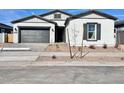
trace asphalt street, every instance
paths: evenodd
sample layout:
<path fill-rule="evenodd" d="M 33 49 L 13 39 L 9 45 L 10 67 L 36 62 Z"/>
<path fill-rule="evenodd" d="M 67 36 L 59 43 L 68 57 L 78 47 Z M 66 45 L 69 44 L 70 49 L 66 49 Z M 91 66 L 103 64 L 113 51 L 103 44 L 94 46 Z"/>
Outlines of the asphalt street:
<path fill-rule="evenodd" d="M 4 67 L 1 66 L 0 69 L 0 83 L 3 84 L 124 84 L 124 67 L 111 67 L 113 66 L 106 67 L 88 66 L 68 67 L 53 66 L 47 67 L 43 66 L 39 66 L 31 67 L 33 66 L 19 67 L 6 67 L 8 66 Z"/>

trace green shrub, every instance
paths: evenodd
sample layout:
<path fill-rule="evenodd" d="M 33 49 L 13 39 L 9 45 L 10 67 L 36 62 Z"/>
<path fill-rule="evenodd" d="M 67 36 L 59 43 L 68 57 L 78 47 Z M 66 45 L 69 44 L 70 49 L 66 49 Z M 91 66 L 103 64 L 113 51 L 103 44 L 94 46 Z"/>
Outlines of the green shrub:
<path fill-rule="evenodd" d="M 103 47 L 105 49 L 107 49 L 107 44 L 104 44 Z"/>
<path fill-rule="evenodd" d="M 57 58 L 54 54 L 52 57 L 52 59 L 56 59 Z"/>
<path fill-rule="evenodd" d="M 90 45 L 89 47 L 90 49 L 94 49 L 97 48 L 93 45 Z"/>

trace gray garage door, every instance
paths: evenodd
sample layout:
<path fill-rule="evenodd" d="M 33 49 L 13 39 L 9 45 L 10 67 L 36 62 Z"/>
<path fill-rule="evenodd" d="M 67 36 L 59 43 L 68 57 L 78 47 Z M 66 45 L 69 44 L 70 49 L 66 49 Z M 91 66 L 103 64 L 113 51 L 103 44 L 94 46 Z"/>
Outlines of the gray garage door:
<path fill-rule="evenodd" d="M 33 29 L 34 30 L 28 29 L 24 29 L 20 31 L 21 33 L 20 32 L 21 38 L 20 39 L 21 43 L 49 43 L 49 29 L 35 29 L 37 30 Z"/>
<path fill-rule="evenodd" d="M 118 31 L 117 35 L 117 39 L 118 43 L 123 44 L 124 44 L 124 31 Z"/>

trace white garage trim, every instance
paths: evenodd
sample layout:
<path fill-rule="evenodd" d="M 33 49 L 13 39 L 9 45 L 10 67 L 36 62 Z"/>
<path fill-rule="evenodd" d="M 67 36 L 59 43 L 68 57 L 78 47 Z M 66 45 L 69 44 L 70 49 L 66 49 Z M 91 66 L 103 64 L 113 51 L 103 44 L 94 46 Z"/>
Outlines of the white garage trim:
<path fill-rule="evenodd" d="M 55 29 L 56 23 L 54 22 L 49 21 L 45 19 L 35 16 L 32 16 L 30 17 L 18 20 L 13 22 L 13 34 L 14 34 L 13 38 L 13 42 L 15 43 L 19 43 L 19 30 L 20 32 L 19 27 L 39 27 L 37 28 L 42 27 L 40 28 L 45 27 L 49 27 L 50 29 L 50 37 L 48 38 L 50 38 L 49 42 L 52 43 L 56 42 L 55 41 Z"/>
<path fill-rule="evenodd" d="M 43 28 L 33 27 L 18 27 L 20 28 L 19 33 L 19 43 L 49 43 L 50 41 L 49 36 L 50 38 L 49 34 L 50 36 L 50 28 L 49 27 L 45 28 L 47 27 Z"/>

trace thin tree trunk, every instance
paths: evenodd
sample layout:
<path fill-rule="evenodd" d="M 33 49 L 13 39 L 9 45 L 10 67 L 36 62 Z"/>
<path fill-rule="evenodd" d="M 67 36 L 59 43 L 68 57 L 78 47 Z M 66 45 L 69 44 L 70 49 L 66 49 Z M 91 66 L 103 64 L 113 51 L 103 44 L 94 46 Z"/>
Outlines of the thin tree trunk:
<path fill-rule="evenodd" d="M 81 57 L 82 59 L 83 49 L 83 37 L 84 33 L 82 34 L 82 38 L 81 49 Z"/>
<path fill-rule="evenodd" d="M 68 40 L 69 46 L 70 58 L 74 58 L 72 56 L 72 53 L 70 43 L 69 31 L 67 29 Z"/>

